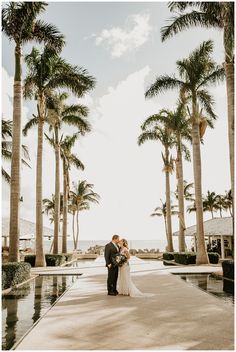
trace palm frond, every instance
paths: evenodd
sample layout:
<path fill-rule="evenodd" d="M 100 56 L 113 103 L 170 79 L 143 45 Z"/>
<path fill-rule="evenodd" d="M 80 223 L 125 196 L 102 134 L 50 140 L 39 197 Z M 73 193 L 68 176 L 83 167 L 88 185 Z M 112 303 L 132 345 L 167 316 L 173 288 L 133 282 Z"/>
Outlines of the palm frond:
<path fill-rule="evenodd" d="M 138 138 L 138 145 L 142 145 L 144 143 L 149 140 L 158 140 L 157 134 L 155 132 L 151 131 L 147 131 L 142 133 L 141 133 Z"/>
<path fill-rule="evenodd" d="M 24 136 L 27 136 L 27 134 L 30 129 L 38 124 L 38 116 L 37 118 L 34 114 L 33 116 L 35 116 L 27 122 L 22 131 Z"/>
<path fill-rule="evenodd" d="M 154 83 L 149 87 L 145 94 L 146 99 L 147 98 L 150 98 L 155 96 L 164 91 L 172 89 L 181 89 L 183 85 L 183 83 L 180 79 L 179 81 L 175 76 L 161 75 L 163 76 L 158 77 Z"/>
<path fill-rule="evenodd" d="M 2 176 L 5 181 L 9 184 L 10 184 L 11 180 L 11 178 L 7 171 L 2 167 Z"/>

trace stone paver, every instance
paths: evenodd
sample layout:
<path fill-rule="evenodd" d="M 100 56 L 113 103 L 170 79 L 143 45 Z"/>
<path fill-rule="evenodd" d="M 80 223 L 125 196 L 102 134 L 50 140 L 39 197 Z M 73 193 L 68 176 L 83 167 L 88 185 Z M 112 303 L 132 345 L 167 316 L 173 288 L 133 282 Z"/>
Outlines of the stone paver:
<path fill-rule="evenodd" d="M 18 350 L 153 350 L 161 349 L 174 350 L 230 350 L 234 349 L 233 340 L 233 306 L 197 288 L 187 284 L 178 277 L 168 272 L 175 269 L 168 267 L 163 270 L 162 263 L 153 262 L 147 263 L 133 259 L 132 276 L 135 283 L 142 292 L 153 293 L 154 296 L 146 298 L 133 298 L 121 296 L 106 296 L 106 271 L 103 260 L 99 258 L 95 263 L 96 268 L 81 269 L 85 273 L 78 280 L 50 311 L 46 314 L 17 347 Z"/>

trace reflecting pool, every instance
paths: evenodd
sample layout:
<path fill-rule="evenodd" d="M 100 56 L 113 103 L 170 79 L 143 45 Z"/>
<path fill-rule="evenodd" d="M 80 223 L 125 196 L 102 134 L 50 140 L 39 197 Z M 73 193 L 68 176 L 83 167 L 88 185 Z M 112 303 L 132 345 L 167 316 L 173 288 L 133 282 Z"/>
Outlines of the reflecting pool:
<path fill-rule="evenodd" d="M 38 320 L 70 286 L 78 279 L 79 275 L 67 276 L 69 275 L 39 276 L 18 288 L 18 289 L 13 290 L 8 294 L 3 296 L 2 301 L 2 350 L 10 350 L 19 340 Z"/>

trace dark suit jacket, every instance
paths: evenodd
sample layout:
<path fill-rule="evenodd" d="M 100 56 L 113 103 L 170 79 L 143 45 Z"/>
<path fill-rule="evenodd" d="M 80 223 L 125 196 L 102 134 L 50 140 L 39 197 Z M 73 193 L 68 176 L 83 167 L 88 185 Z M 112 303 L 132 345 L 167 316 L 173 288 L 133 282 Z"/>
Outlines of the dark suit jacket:
<path fill-rule="evenodd" d="M 106 243 L 104 254 L 105 259 L 106 263 L 106 267 L 110 264 L 112 264 L 112 257 L 116 255 L 119 251 L 117 251 L 117 250 L 113 243 L 111 242 L 107 244 Z"/>

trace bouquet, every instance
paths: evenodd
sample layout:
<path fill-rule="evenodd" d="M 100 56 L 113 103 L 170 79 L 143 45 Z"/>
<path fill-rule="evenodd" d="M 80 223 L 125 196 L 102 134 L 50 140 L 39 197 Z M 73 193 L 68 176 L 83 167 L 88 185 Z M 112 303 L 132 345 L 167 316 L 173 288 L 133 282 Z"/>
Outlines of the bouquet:
<path fill-rule="evenodd" d="M 127 263 L 127 257 L 125 255 L 118 253 L 116 255 L 112 257 L 112 263 L 114 267 L 120 266 L 118 267 L 121 267 L 126 261 Z"/>

